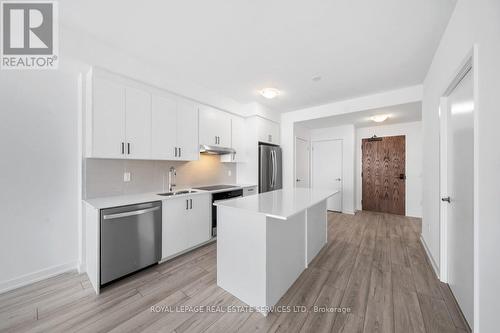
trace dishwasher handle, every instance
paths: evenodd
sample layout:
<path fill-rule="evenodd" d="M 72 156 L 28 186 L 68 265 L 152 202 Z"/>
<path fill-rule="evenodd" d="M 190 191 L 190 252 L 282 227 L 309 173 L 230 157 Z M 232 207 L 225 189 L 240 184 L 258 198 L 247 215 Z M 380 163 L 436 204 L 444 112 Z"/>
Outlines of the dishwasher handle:
<path fill-rule="evenodd" d="M 155 211 L 160 209 L 160 207 L 158 206 L 156 207 L 150 208 L 133 211 L 121 213 L 114 214 L 108 215 L 104 215 L 103 218 L 105 220 L 115 219 L 120 218 L 132 216 L 140 215 Z"/>

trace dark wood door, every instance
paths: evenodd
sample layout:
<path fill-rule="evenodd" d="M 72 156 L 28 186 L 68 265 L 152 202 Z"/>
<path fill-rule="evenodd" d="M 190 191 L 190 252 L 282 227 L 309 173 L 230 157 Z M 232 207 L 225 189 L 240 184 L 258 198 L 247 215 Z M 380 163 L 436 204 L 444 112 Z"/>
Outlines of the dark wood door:
<path fill-rule="evenodd" d="M 382 137 L 362 140 L 362 209 L 365 210 L 405 215 L 405 136 L 392 136 L 390 137 Z"/>

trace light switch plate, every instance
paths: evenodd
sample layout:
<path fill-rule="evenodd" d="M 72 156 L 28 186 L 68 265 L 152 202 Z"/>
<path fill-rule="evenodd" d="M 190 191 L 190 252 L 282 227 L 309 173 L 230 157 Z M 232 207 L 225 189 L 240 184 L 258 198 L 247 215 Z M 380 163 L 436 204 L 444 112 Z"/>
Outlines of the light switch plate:
<path fill-rule="evenodd" d="M 123 178 L 124 182 L 130 182 L 131 178 L 131 176 L 130 172 L 124 172 Z"/>

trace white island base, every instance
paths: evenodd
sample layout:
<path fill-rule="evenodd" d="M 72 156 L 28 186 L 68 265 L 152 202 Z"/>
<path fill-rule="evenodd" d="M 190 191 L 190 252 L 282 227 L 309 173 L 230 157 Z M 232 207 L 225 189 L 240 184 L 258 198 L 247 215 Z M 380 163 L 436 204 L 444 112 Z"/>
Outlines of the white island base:
<path fill-rule="evenodd" d="M 326 200 L 333 192 L 320 191 L 321 195 L 305 195 L 308 200 L 297 205 L 293 202 L 285 203 L 286 200 L 296 201 L 301 200 L 302 190 L 311 192 L 313 190 L 295 189 L 292 194 L 282 191 L 278 191 L 217 203 L 217 284 L 221 287 L 266 316 L 327 242 L 327 219 Z"/>

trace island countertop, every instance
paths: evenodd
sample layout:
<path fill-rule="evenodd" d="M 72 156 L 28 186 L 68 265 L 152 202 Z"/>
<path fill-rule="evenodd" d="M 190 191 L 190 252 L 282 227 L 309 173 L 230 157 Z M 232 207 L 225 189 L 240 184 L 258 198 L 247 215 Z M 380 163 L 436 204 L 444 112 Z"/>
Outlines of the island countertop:
<path fill-rule="evenodd" d="M 339 191 L 323 189 L 301 188 L 296 188 L 292 189 L 284 189 L 233 199 L 216 202 L 213 204 L 220 207 L 230 207 L 265 215 L 272 218 L 286 220 L 290 217 L 302 211 L 315 205 L 331 196 L 335 195 Z"/>

